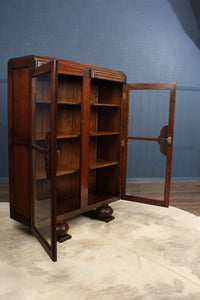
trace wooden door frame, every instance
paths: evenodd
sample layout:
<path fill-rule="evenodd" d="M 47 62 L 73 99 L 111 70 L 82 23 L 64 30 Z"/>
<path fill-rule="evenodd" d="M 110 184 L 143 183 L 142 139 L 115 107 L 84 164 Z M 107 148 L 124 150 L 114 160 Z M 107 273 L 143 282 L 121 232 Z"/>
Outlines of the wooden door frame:
<path fill-rule="evenodd" d="M 122 179 L 121 177 L 122 182 L 121 187 L 122 185 L 122 199 L 132 201 L 162 206 L 167 207 L 169 206 L 169 198 L 171 178 L 172 153 L 173 147 L 173 137 L 174 125 L 175 107 L 176 87 L 176 83 L 138 83 L 134 84 L 125 84 L 125 94 L 126 94 L 123 113 L 124 117 L 123 126 L 123 133 L 124 145 L 122 149 Z M 127 155 L 128 133 L 128 129 L 129 107 L 129 90 L 170 90 L 169 108 L 168 131 L 168 135 L 171 139 L 171 143 L 168 143 L 167 150 L 166 168 L 165 177 L 164 201 L 139 197 L 135 197 L 130 195 L 126 195 L 126 183 L 127 161 Z M 158 139 L 139 138 L 137 139 L 144 140 L 149 140 L 154 141 Z"/>
<path fill-rule="evenodd" d="M 56 222 L 57 209 L 56 194 L 56 158 L 57 154 L 56 139 L 57 113 L 57 95 L 58 73 L 58 64 L 56 60 L 55 60 L 36 68 L 32 70 L 32 85 L 33 87 L 33 81 L 36 76 L 45 74 L 50 73 L 51 75 L 51 113 L 50 117 L 51 121 L 51 127 L 50 150 L 50 170 L 51 192 L 51 245 L 48 244 L 41 234 L 34 225 L 34 197 L 35 193 L 33 185 L 34 183 L 34 178 L 33 174 L 34 170 L 33 161 L 33 151 L 37 151 L 37 146 L 34 147 L 34 113 L 35 109 L 34 96 L 34 89 L 32 87 L 31 109 L 31 130 L 32 164 L 32 169 L 31 184 L 32 188 L 31 211 L 31 229 L 33 233 L 37 238 L 47 253 L 53 261 L 57 261 L 57 245 Z"/>

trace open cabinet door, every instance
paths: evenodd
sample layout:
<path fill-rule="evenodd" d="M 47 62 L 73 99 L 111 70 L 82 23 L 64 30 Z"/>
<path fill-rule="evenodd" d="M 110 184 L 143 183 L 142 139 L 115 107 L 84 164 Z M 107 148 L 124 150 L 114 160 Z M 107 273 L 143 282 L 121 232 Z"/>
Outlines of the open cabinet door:
<path fill-rule="evenodd" d="M 123 158 L 122 177 L 122 199 L 139 202 L 163 206 L 168 206 L 170 189 L 173 140 L 173 138 L 175 103 L 176 83 L 171 83 L 149 84 L 126 84 L 126 97 L 124 105 L 124 137 L 122 154 Z"/>
<path fill-rule="evenodd" d="M 32 77 L 32 141 L 32 193 L 32 214 L 31 227 L 32 231 L 53 261 L 57 260 L 56 224 L 56 141 L 56 104 L 57 82 L 57 61 L 52 61 L 33 70 Z"/>

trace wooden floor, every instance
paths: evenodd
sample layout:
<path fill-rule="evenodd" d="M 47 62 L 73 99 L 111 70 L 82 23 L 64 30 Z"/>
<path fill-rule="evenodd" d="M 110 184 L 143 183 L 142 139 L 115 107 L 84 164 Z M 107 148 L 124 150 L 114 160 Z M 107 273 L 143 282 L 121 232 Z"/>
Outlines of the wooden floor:
<path fill-rule="evenodd" d="M 8 183 L 0 183 L 0 202 L 8 202 L 9 200 L 9 194 L 8 187 Z"/>
<path fill-rule="evenodd" d="M 171 185 L 170 198 L 169 205 L 179 208 L 194 214 L 200 217 L 200 182 L 172 182 Z M 164 187 L 164 183 L 147 183 L 141 182 L 143 183 L 128 183 L 126 187 L 127 194 L 134 195 L 140 197 L 144 197 L 159 200 L 163 200 Z"/>
<path fill-rule="evenodd" d="M 174 183 L 174 181 L 171 185 L 170 201 L 170 205 L 184 210 L 194 214 L 200 217 L 200 182 L 183 182 L 185 183 L 180 182 Z M 161 196 L 163 193 L 163 183 L 140 183 L 134 184 L 130 183 L 132 184 L 127 184 L 127 191 L 130 195 L 133 193 L 138 196 L 148 197 L 156 199 L 162 199 Z M 0 202 L 9 202 L 8 183 L 0 183 Z"/>

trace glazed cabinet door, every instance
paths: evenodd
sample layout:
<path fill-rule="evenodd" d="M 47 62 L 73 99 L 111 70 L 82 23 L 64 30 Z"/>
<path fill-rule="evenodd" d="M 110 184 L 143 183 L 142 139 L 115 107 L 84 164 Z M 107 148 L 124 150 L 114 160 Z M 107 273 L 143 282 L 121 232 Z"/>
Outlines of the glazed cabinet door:
<path fill-rule="evenodd" d="M 176 87 L 175 83 L 147 84 L 126 84 L 126 98 L 124 108 L 124 126 L 123 159 L 122 190 L 122 198 L 127 200 L 163 206 L 169 206 L 169 200 L 171 173 L 173 138 Z"/>
<path fill-rule="evenodd" d="M 32 218 L 31 225 L 32 231 L 53 261 L 57 261 L 56 222 L 56 162 L 57 156 L 56 133 L 56 119 L 57 109 L 56 105 L 57 89 L 57 61 L 53 61 L 34 69 L 32 75 L 32 108 L 31 112 L 32 118 L 32 195 Z"/>

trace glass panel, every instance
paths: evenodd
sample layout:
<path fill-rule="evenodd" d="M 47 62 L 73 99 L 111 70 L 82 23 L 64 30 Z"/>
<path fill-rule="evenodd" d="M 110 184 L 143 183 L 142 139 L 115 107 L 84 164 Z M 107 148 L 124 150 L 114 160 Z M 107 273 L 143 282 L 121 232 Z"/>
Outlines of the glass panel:
<path fill-rule="evenodd" d="M 34 222 L 35 226 L 42 236 L 47 240 L 50 245 L 51 243 L 51 188 L 50 181 L 47 177 L 45 169 L 45 163 L 44 156 L 43 154 L 36 151 L 34 151 L 35 165 L 35 173 L 36 177 L 35 186 L 35 190 L 34 213 Z"/>
<path fill-rule="evenodd" d="M 129 119 L 128 136 L 153 138 L 157 138 L 160 134 L 161 127 L 168 125 L 169 107 L 170 91 L 168 90 L 130 90 L 129 101 Z"/>
<path fill-rule="evenodd" d="M 127 163 L 126 191 L 126 194 L 137 197 L 160 200 L 164 200 L 165 173 L 166 167 L 166 156 L 161 153 L 159 144 L 157 142 L 136 140 L 128 140 Z"/>
<path fill-rule="evenodd" d="M 50 132 L 50 127 L 51 105 L 51 73 L 39 76 L 34 79 L 35 85 L 35 92 L 34 96 L 35 102 L 35 143 L 38 144 L 40 140 L 44 140 L 47 132 Z"/>
<path fill-rule="evenodd" d="M 35 140 L 35 144 L 41 148 L 41 153 L 34 149 L 34 163 L 35 193 L 33 206 L 34 208 L 34 225 L 37 229 L 43 238 L 51 245 L 51 182 L 49 178 L 49 173 L 50 163 L 48 157 L 48 153 L 50 153 L 50 141 L 51 119 L 51 74 L 49 73 L 44 75 L 40 75 L 34 78 L 34 89 L 35 115 L 34 122 Z"/>

